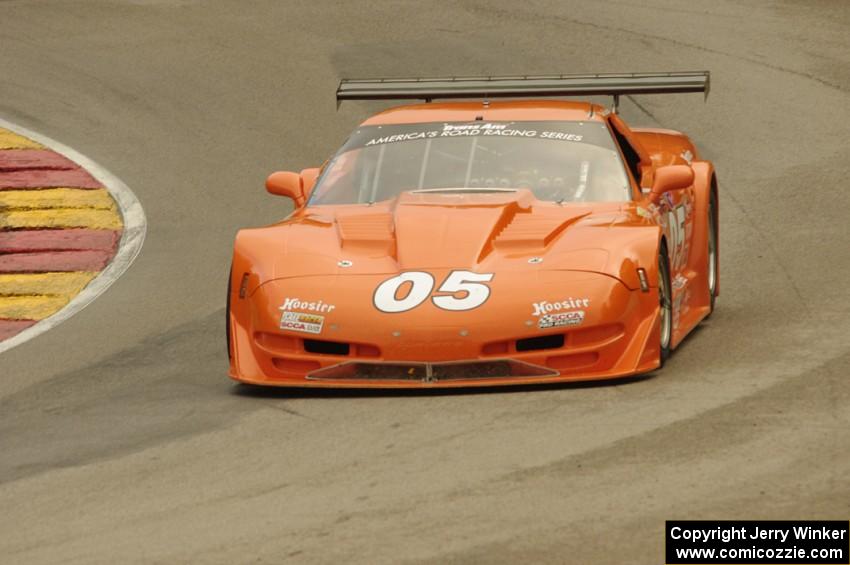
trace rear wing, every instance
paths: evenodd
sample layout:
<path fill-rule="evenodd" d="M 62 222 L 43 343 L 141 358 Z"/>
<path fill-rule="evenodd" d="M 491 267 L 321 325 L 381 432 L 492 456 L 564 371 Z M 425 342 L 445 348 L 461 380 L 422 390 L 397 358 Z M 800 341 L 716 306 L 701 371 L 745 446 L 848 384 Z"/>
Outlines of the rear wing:
<path fill-rule="evenodd" d="M 707 98 L 710 85 L 710 73 L 706 71 L 690 72 L 566 75 L 483 77 L 357 79 L 342 79 L 336 93 L 337 104 L 350 100 L 375 100 L 408 99 L 423 100 L 427 102 L 437 99 L 518 97 L 516 98 L 606 95 L 614 96 L 615 111 L 621 95 L 703 92 Z"/>

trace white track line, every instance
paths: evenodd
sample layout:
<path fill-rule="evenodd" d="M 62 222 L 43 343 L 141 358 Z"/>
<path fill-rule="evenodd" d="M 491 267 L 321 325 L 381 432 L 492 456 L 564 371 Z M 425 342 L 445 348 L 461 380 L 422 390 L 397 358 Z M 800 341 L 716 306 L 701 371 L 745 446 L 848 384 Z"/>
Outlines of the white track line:
<path fill-rule="evenodd" d="M 144 241 L 146 230 L 146 218 L 142 207 L 134 192 L 116 176 L 89 158 L 75 150 L 46 136 L 0 118 L 0 127 L 7 129 L 33 140 L 65 156 L 82 167 L 103 184 L 117 204 L 124 224 L 122 236 L 115 255 L 105 269 L 99 274 L 61 310 L 6 340 L 0 342 L 0 354 L 51 329 L 83 309 L 115 282 L 130 266 L 140 251 Z"/>

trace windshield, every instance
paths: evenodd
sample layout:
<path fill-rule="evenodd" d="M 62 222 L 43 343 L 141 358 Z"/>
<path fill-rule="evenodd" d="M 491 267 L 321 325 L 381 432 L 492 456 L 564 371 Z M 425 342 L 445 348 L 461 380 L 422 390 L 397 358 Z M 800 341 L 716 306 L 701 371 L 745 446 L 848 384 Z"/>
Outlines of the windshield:
<path fill-rule="evenodd" d="M 357 129 L 329 164 L 311 196 L 310 205 L 371 203 L 390 199 L 406 191 L 451 192 L 495 192 L 529 189 L 541 200 L 564 202 L 626 201 L 630 199 L 629 183 L 619 154 L 609 131 L 604 123 L 554 121 L 494 122 L 476 121 L 464 123 L 436 123 L 364 126 Z"/>

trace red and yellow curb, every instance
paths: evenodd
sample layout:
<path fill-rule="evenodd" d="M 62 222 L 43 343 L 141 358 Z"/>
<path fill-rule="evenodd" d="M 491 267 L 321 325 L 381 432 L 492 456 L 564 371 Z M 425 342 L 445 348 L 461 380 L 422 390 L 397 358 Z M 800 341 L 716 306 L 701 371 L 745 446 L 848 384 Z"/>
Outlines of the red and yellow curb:
<path fill-rule="evenodd" d="M 123 228 L 121 214 L 112 196 L 93 175 L 66 157 L 14 132 L 0 128 L 0 342 L 13 336 L 63 308 L 105 268 L 115 255 Z"/>

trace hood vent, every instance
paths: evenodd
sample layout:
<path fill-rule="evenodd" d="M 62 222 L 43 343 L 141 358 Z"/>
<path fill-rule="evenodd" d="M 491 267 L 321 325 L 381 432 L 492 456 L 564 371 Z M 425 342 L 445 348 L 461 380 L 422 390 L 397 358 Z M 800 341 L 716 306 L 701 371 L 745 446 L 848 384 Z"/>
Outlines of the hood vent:
<path fill-rule="evenodd" d="M 394 223 L 392 214 L 384 212 L 372 214 L 353 214 L 349 215 L 337 214 L 336 223 L 342 248 L 346 250 L 357 250 L 383 252 L 389 255 L 395 255 Z"/>
<path fill-rule="evenodd" d="M 570 218 L 564 218 L 564 212 L 559 210 L 557 214 L 543 214 L 539 212 L 534 214 L 517 213 L 513 219 L 493 240 L 493 246 L 497 249 L 527 248 L 532 249 L 542 249 L 549 245 L 566 227 L 584 217 L 584 215 L 577 216 Z"/>

